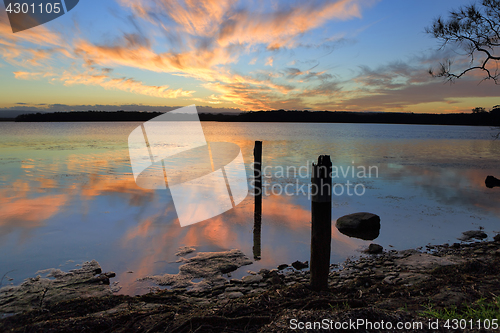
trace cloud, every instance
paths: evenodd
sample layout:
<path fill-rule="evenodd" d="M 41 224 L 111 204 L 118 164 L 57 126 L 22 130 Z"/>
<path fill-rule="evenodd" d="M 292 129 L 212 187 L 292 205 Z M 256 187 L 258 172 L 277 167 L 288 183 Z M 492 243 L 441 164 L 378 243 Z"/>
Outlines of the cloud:
<path fill-rule="evenodd" d="M 406 61 L 393 61 L 375 68 L 371 68 L 367 66 L 360 66 L 358 74 L 352 80 L 357 85 L 348 89 L 346 83 L 339 83 L 343 88 L 342 94 L 344 98 L 340 101 L 331 99 L 329 103 L 322 104 L 323 108 L 330 105 L 330 109 L 364 111 L 410 111 L 412 107 L 420 104 L 441 102 L 439 103 L 453 104 L 464 98 L 483 97 L 498 97 L 498 86 L 489 82 L 479 83 L 478 77 L 471 76 L 465 77 L 453 84 L 448 84 L 439 78 L 433 78 L 428 72 L 428 65 L 447 55 L 439 52 L 432 52 L 427 56 L 412 56 Z M 463 111 L 457 108 L 456 112 Z"/>
<path fill-rule="evenodd" d="M 192 95 L 195 91 L 186 91 L 179 89 L 172 90 L 167 86 L 152 86 L 146 85 L 139 81 L 129 78 L 124 77 L 122 78 L 113 78 L 106 74 L 80 73 L 74 74 L 69 72 L 65 72 L 62 76 L 54 80 L 62 81 L 66 85 L 73 85 L 77 84 L 92 85 L 97 85 L 105 88 L 106 89 L 117 89 L 150 96 L 166 98 L 172 98 L 187 97 Z"/>
<path fill-rule="evenodd" d="M 20 68 L 13 73 L 18 80 L 34 80 L 46 78 L 54 82 L 62 82 L 66 85 L 97 85 L 106 89 L 121 90 L 144 95 L 166 98 L 189 98 L 209 104 L 223 103 L 236 106 L 244 110 L 282 108 L 287 105 L 295 109 L 308 106 L 302 99 L 308 97 L 300 93 L 303 88 L 299 85 L 316 79 L 330 85 L 334 76 L 326 71 L 299 70 L 296 74 L 280 70 L 277 59 L 281 51 L 292 47 L 315 48 L 324 47 L 330 51 L 339 43 L 344 43 L 344 34 L 338 33 L 331 37 L 314 43 L 304 42 L 312 31 L 321 27 L 331 20 L 349 20 L 361 17 L 363 9 L 374 4 L 376 0 L 317 0 L 293 3 L 283 2 L 274 6 L 224 0 L 179 1 L 169 0 L 154 0 L 146 1 L 116 0 L 123 8 L 134 13 L 130 19 L 132 32 L 123 32 L 120 37 L 101 42 L 92 41 L 79 32 L 73 39 L 63 39 L 60 33 L 48 30 L 43 26 L 28 30 L 26 34 L 7 34 L 8 23 L 4 20 L 0 22 L 0 29 L 8 38 L 0 42 L 10 47 L 2 48 L 1 54 L 6 61 Z M 195 90 L 186 90 L 176 87 L 149 85 L 132 77 L 121 77 L 112 70 L 123 67 L 192 78 L 201 82 L 201 86 L 214 92 L 210 97 L 198 97 Z M 266 53 L 266 65 L 272 68 L 265 74 L 258 72 L 242 73 L 235 69 L 243 56 L 251 53 L 257 54 L 249 63 L 255 63 L 259 53 Z M 72 60 L 71 67 L 61 68 L 56 60 L 62 58 Z M 41 66 L 46 70 L 46 74 L 34 68 Z M 289 79 L 295 78 L 296 82 L 286 82 L 284 75 Z"/>
<path fill-rule="evenodd" d="M 284 74 L 287 79 L 293 79 L 297 78 L 301 80 L 302 81 L 308 81 L 312 79 L 319 79 L 323 81 L 331 80 L 335 77 L 331 74 L 326 73 L 326 71 L 316 72 L 310 70 L 317 66 L 315 66 L 309 70 L 303 71 L 302 72 L 299 68 L 295 68 L 289 67 L 284 69 Z"/>
<path fill-rule="evenodd" d="M 26 42 L 42 46 L 55 46 L 62 47 L 66 45 L 66 44 L 59 34 L 48 29 L 45 26 L 41 25 L 31 29 L 26 30 L 21 33 L 14 34 L 11 27 L 5 12 L 0 15 L 0 33 L 3 37 L 0 40 L 0 44 L 7 46 L 14 46 L 22 42 Z"/>
<path fill-rule="evenodd" d="M 43 75 L 43 73 L 38 73 L 22 71 L 13 72 L 13 75 L 14 73 L 16 79 L 25 80 L 29 80 L 40 79 Z"/>
<path fill-rule="evenodd" d="M 66 57 L 72 57 L 66 49 L 67 44 L 59 34 L 48 29 L 42 25 L 26 30 L 21 33 L 13 33 L 5 11 L 0 17 L 0 56 L 8 63 L 18 67 L 35 66 L 43 66 L 47 64 L 39 61 L 48 59 L 56 52 L 61 53 Z"/>
<path fill-rule="evenodd" d="M 336 104 L 330 104 L 341 110 L 377 111 L 408 110 L 417 105 L 427 103 L 441 102 L 450 104 L 464 98 L 475 97 L 498 97 L 498 86 L 492 83 L 487 83 L 479 85 L 477 79 L 471 78 L 458 81 L 453 85 L 443 83 L 439 78 L 425 84 L 407 84 L 398 89 L 394 89 L 389 86 L 381 87 L 368 93 L 362 92 L 358 95 Z M 464 111 L 456 108 L 455 112 Z"/>
<path fill-rule="evenodd" d="M 194 78 L 204 82 L 203 86 L 217 93 L 217 96 L 204 100 L 208 103 L 230 102 L 248 110 L 253 108 L 270 109 L 274 105 L 288 104 L 291 99 L 287 96 L 293 88 L 288 84 L 278 83 L 274 77 L 261 78 L 257 75 L 236 73 L 230 66 L 238 63 L 242 54 L 253 51 L 263 46 L 265 50 L 274 51 L 296 45 L 306 45 L 299 41 L 303 35 L 321 26 L 330 20 L 346 20 L 361 17 L 362 8 L 372 5 L 375 1 L 346 0 L 334 1 L 315 1 L 293 4 L 285 3 L 270 9 L 265 6 L 248 7 L 247 3 L 210 0 L 196 1 L 174 1 L 168 0 L 136 2 L 128 0 L 119 0 L 121 5 L 132 10 L 136 17 L 154 25 L 166 34 L 171 45 L 167 52 L 157 53 L 151 37 L 135 34 L 125 34 L 113 44 L 101 45 L 81 39 L 75 45 L 75 53 L 91 64 L 102 66 L 124 66 Z M 324 72 L 307 72 L 301 80 L 305 81 L 315 78 L 325 81 L 334 77 Z M 268 56 L 265 65 L 275 66 L 274 56 Z M 258 58 L 254 57 L 249 64 L 254 64 Z M 335 41 L 325 41 L 326 43 L 339 42 Z"/>
<path fill-rule="evenodd" d="M 305 33 L 321 26 L 329 20 L 348 20 L 354 18 L 360 18 L 362 7 L 371 5 L 376 1 L 350 0 L 328 1 L 320 1 L 316 0 L 292 4 L 286 2 L 270 9 L 263 6 L 256 6 L 249 8 L 246 3 L 226 0 L 179 1 L 169 0 L 136 2 L 129 0 L 119 0 L 122 5 L 131 9 L 139 17 L 155 23 L 159 26 L 169 31 L 173 30 L 197 37 L 207 37 L 219 46 L 225 47 L 231 44 L 265 44 L 269 51 L 292 44 L 295 39 Z"/>

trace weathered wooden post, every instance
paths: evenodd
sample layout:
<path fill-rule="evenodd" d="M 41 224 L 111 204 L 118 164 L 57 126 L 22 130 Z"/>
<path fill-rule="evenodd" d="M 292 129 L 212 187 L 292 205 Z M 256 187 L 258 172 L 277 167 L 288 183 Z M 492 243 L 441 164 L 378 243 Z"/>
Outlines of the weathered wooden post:
<path fill-rule="evenodd" d="M 262 211 L 262 176 L 261 172 L 262 156 L 262 141 L 255 141 L 254 154 L 254 197 L 255 201 L 254 208 L 254 228 L 253 233 L 254 239 L 253 252 L 255 260 L 261 260 L 261 233 Z"/>
<path fill-rule="evenodd" d="M 312 164 L 311 193 L 311 205 L 312 219 L 311 242 L 310 275 L 311 288 L 316 291 L 328 289 L 328 279 L 330 262 L 331 242 L 331 226 L 332 188 L 332 180 L 331 176 L 332 170 L 332 163 L 329 155 L 321 155 L 318 159 L 318 164 Z"/>

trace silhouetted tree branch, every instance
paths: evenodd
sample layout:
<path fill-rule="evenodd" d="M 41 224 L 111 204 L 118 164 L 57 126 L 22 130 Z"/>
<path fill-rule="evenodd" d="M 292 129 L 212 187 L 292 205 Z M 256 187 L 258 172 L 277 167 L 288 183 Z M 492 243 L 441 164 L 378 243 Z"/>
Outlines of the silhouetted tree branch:
<path fill-rule="evenodd" d="M 453 73 L 451 69 L 453 61 L 451 60 L 441 63 L 438 72 L 430 68 L 429 73 L 436 77 L 442 77 L 452 81 L 461 77 L 471 71 L 479 70 L 483 71 L 486 75 L 483 80 L 492 79 L 498 85 L 500 78 L 500 74 L 498 70 L 498 65 L 500 58 L 500 0 L 482 0 L 480 5 L 470 5 L 462 7 L 455 11 L 451 11 L 447 20 L 440 17 L 435 20 L 431 27 L 427 27 L 425 31 L 433 36 L 442 42 L 442 49 L 452 44 L 457 45 L 466 52 L 467 57 L 470 58 L 469 67 L 459 73 Z"/>

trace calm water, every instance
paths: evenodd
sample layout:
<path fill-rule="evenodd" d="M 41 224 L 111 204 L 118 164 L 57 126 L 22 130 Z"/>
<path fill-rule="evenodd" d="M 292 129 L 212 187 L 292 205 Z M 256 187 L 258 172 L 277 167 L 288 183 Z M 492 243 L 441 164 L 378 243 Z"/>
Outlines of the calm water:
<path fill-rule="evenodd" d="M 180 227 L 169 191 L 145 190 L 136 186 L 131 170 L 127 146 L 128 134 L 141 123 L 0 123 L 0 276 L 9 270 L 10 283 L 17 284 L 39 270 L 54 267 L 69 270 L 86 260 L 97 259 L 105 271 L 115 271 L 122 288 L 120 293 L 133 294 L 147 292 L 148 285 L 136 279 L 153 274 L 176 273 L 178 269 L 175 253 L 180 246 L 193 246 L 199 251 L 216 251 L 239 248 L 253 259 L 253 196 L 249 196 L 236 208 L 209 220 L 185 228 Z M 491 237 L 494 231 L 500 231 L 500 188 L 488 189 L 484 186 L 484 178 L 490 174 L 500 177 L 500 140 L 493 140 L 494 129 L 482 127 L 357 124 L 327 124 L 219 123 L 203 122 L 203 127 L 207 140 L 233 142 L 240 146 L 250 176 L 254 140 L 263 140 L 263 165 L 268 167 L 264 180 L 268 185 L 269 195 L 263 197 L 262 238 L 262 259 L 240 269 L 232 276 L 242 276 L 246 271 L 274 267 L 278 264 L 309 260 L 310 224 L 310 203 L 307 196 L 299 190 L 301 185 L 307 185 L 310 179 L 305 167 L 322 154 L 329 154 L 339 171 L 337 194 L 349 182 L 363 185 L 365 195 L 334 195 L 332 215 L 334 220 L 343 215 L 363 211 L 373 212 L 381 216 L 381 235 L 374 241 L 387 248 L 403 249 L 455 241 L 463 231 L 484 227 Z M 333 227 L 332 262 L 341 262 L 350 256 L 357 256 L 370 242 L 344 236 Z M 344 176 L 341 171 L 363 168 L 379 171 L 370 178 L 362 178 L 349 172 Z M 288 185 L 292 195 L 278 194 L 277 188 Z"/>

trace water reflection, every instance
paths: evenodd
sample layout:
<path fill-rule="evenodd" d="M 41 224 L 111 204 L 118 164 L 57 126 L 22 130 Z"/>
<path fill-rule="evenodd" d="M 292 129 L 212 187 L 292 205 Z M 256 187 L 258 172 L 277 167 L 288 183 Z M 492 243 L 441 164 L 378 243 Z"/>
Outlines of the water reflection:
<path fill-rule="evenodd" d="M 177 272 L 179 264 L 175 255 L 180 246 L 193 246 L 199 251 L 220 251 L 236 248 L 260 260 L 233 273 L 235 277 L 243 275 L 247 269 L 273 268 L 279 264 L 309 260 L 311 216 L 309 198 L 304 194 L 263 196 L 260 214 L 253 196 L 249 196 L 236 208 L 203 222 L 184 228 L 180 227 L 169 191 L 144 190 L 136 186 L 129 163 L 125 137 L 136 124 L 116 125 L 109 137 L 99 131 L 103 144 L 95 144 L 95 129 L 76 130 L 79 136 L 68 144 L 58 144 L 50 132 L 35 139 L 29 137 L 23 147 L 22 137 L 9 143 L 4 140 L 0 160 L 0 267 L 6 271 L 13 269 L 14 283 L 19 283 L 38 270 L 63 265 L 62 269 L 75 268 L 67 260 L 78 262 L 95 259 L 106 269 L 117 272 L 117 279 L 123 287 L 121 293 L 133 294 L 147 291 L 148 286 L 135 281 L 143 276 Z M 428 140 L 414 139 L 391 141 L 392 131 L 372 131 L 372 137 L 356 138 L 349 132 L 363 127 L 347 130 L 339 124 L 304 126 L 284 124 L 258 124 L 215 124 L 203 123 L 208 141 L 234 142 L 240 146 L 249 176 L 253 173 L 249 165 L 252 160 L 255 139 L 264 139 L 263 166 L 304 166 L 321 154 L 331 154 L 336 165 L 375 165 L 379 168 L 379 178 L 365 179 L 336 179 L 337 184 L 348 180 L 362 182 L 366 187 L 366 195 L 360 196 L 333 196 L 333 219 L 356 212 L 369 211 L 381 216 L 382 226 L 377 242 L 386 248 L 390 245 L 400 249 L 434 243 L 452 242 L 464 231 L 483 226 L 486 232 L 496 231 L 500 212 L 500 194 L 497 188 L 489 189 L 484 186 L 485 175 L 498 173 L 499 142 L 492 142 L 486 139 L 446 140 L 435 137 Z M 346 236 L 332 228 L 332 262 L 340 262 L 367 246 L 368 242 Z M 295 173 L 286 177 L 267 176 L 263 179 L 273 184 L 307 184 L 311 179 Z M 293 136 L 287 135 L 291 127 L 296 129 Z M 43 150 L 40 141 L 52 149 Z M 318 127 L 321 135 L 319 141 L 316 132 Z"/>

